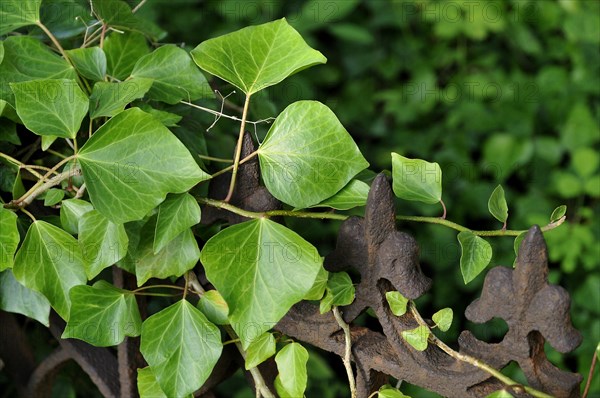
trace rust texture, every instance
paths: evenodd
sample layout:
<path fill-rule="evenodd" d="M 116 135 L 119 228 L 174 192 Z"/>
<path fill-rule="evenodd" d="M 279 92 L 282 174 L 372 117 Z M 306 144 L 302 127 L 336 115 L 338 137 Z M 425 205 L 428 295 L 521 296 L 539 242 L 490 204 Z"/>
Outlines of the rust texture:
<path fill-rule="evenodd" d="M 418 385 L 446 397 L 467 398 L 483 397 L 503 387 L 499 381 L 471 365 L 453 358 L 431 343 L 424 352 L 418 352 L 402 339 L 401 332 L 419 326 L 411 311 L 400 317 L 392 315 L 385 299 L 385 292 L 396 290 L 412 300 L 420 297 L 431 288 L 432 282 L 422 271 L 418 262 L 419 248 L 413 237 L 396 229 L 394 199 L 389 181 L 382 173 L 372 183 L 364 218 L 351 217 L 341 225 L 335 250 L 325 257 L 325 268 L 333 272 L 348 270 L 360 275 L 355 302 L 341 309 L 344 319 L 351 325 L 352 359 L 356 367 L 358 397 L 366 398 L 392 377 Z M 471 321 L 481 324 L 497 317 L 505 320 L 509 328 L 501 343 L 491 344 L 479 340 L 469 331 L 463 331 L 458 340 L 459 351 L 481 360 L 499 370 L 512 361 L 519 364 L 531 386 L 559 398 L 579 398 L 580 375 L 560 370 L 549 362 L 544 352 L 545 341 L 561 353 L 570 352 L 581 343 L 581 335 L 572 326 L 569 314 L 570 296 L 562 287 L 548 284 L 547 249 L 540 228 L 532 227 L 522 242 L 515 268 L 498 266 L 487 272 L 481 296 L 468 306 L 464 315 Z M 35 364 L 23 330 L 11 314 L 1 313 L 3 338 L 0 342 L 0 360 L 17 383 L 20 396 L 49 396 L 57 372 L 66 361 L 75 360 L 107 398 L 135 394 L 134 371 L 144 361 L 136 357 L 137 340 L 129 339 L 115 350 L 94 347 L 82 341 L 60 338 L 65 324 L 56 314 L 52 314 L 50 330 L 59 343 L 59 347 L 39 364 Z M 275 326 L 276 330 L 295 339 L 340 356 L 344 355 L 344 336 L 332 313 L 320 314 L 318 305 L 301 301 Z M 239 183 L 230 203 L 244 209 L 258 212 L 280 209 L 282 205 L 260 183 L 259 162 L 254 158 L 239 167 Z M 225 348 L 209 379 L 195 397 L 213 397 L 212 388 L 243 367 L 243 360 L 231 344 Z M 206 225 L 221 220 L 231 224 L 243 222 L 247 218 L 206 206 L 202 210 L 202 223 Z M 377 315 L 382 332 L 351 324 L 359 315 L 369 308 Z M 209 196 L 217 200 L 226 196 L 230 175 L 223 175 L 211 182 Z M 270 360 L 260 366 L 267 382 L 271 386 L 277 371 L 274 362 Z M 255 150 L 251 137 L 246 133 L 242 158 Z M 520 388 L 510 390 L 514 397 L 529 397 Z M 128 284 L 121 272 L 117 272 L 119 285 Z M 198 268 L 201 281 L 206 284 L 206 280 Z M 4 344 L 9 339 L 16 344 Z M 123 374 L 128 365 L 131 369 Z"/>

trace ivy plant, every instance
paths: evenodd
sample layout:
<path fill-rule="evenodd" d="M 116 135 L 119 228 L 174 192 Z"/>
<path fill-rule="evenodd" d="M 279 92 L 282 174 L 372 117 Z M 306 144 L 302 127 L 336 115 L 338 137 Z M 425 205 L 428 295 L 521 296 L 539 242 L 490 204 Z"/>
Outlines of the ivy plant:
<path fill-rule="evenodd" d="M 242 145 L 248 125 L 265 126 L 249 120 L 251 106 L 260 99 L 261 91 L 307 69 L 327 62 L 325 55 L 310 46 L 284 18 L 203 41 L 190 51 L 161 41 L 165 33 L 121 0 L 94 1 L 79 9 L 80 28 L 63 33 L 46 25 L 44 9 L 54 4 L 40 0 L 3 1 L 0 49 L 1 180 L 0 235 L 0 309 L 25 315 L 46 325 L 53 310 L 67 323 L 61 338 L 77 338 L 97 347 L 116 346 L 128 337 L 141 337 L 140 350 L 149 367 L 138 369 L 137 385 L 141 396 L 189 396 L 202 387 L 222 354 L 224 344 L 236 343 L 254 380 L 258 396 L 301 397 L 307 387 L 309 351 L 300 343 L 272 333 L 272 328 L 297 303 L 305 299 L 320 301 L 321 313 L 333 312 L 342 329 L 348 330 L 337 308 L 351 304 L 355 296 L 354 282 L 348 273 L 328 273 L 323 266 L 324 253 L 274 216 L 344 220 L 366 203 L 369 187 L 369 164 L 349 133 L 329 107 L 317 101 L 296 101 L 275 116 L 258 149 L 242 158 Z M 455 230 L 463 252 L 457 264 L 466 284 L 479 276 L 491 260 L 492 250 L 486 236 L 522 237 L 522 231 L 507 229 L 508 207 L 501 185 L 490 194 L 489 213 L 504 225 L 499 230 L 479 231 L 450 222 L 442 196 L 442 170 L 438 164 L 390 153 L 393 192 L 402 200 L 442 205 L 441 217 L 398 216 L 399 220 L 440 224 Z M 202 131 L 185 135 L 176 126 L 192 112 L 207 112 L 239 122 L 239 130 L 230 149 L 230 167 L 216 168 L 220 160 L 204 149 Z M 272 196 L 283 203 L 283 210 L 255 212 L 232 205 L 241 165 L 257 157 L 261 181 Z M 243 104 L 233 104 L 221 97 L 220 111 L 203 106 L 215 97 L 209 82 L 230 85 L 243 93 Z M 203 225 L 200 204 L 247 218 L 241 223 Z M 424 351 L 434 336 L 425 322 L 401 335 L 415 350 Z M 395 291 L 385 295 L 394 315 L 416 310 L 413 303 Z M 257 366 L 273 356 L 278 372 L 272 392 L 264 382 Z M 228 172 L 228 189 L 222 201 L 208 196 L 208 185 Z M 167 295 L 167 301 L 157 301 L 152 314 L 142 316 L 135 297 Z M 432 316 L 436 328 L 446 332 L 452 323 L 452 310 L 446 307 Z M 555 209 L 545 230 L 559 226 L 565 219 L 565 207 Z M 111 275 L 122 273 L 134 275 L 138 287 L 128 288 Z M 406 396 L 389 386 L 378 391 L 381 398 Z M 344 358 L 352 394 L 355 390 L 349 355 Z M 240 111 L 237 117 L 223 112 L 225 104 Z M 348 352 L 351 343 L 346 332 Z"/>

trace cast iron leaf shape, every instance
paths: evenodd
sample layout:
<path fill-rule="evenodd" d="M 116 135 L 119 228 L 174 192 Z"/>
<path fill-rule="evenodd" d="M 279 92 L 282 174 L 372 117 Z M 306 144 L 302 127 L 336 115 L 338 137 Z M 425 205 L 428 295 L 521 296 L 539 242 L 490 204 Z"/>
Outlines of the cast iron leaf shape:
<path fill-rule="evenodd" d="M 474 322 L 483 323 L 497 317 L 505 320 L 509 328 L 501 343 L 490 344 L 477 340 L 468 330 L 461 334 L 459 341 L 463 349 L 474 356 L 478 357 L 498 368 L 505 366 L 511 360 L 517 361 L 531 385 L 558 397 L 567 397 L 578 396 L 579 385 L 582 376 L 563 371 L 553 366 L 547 359 L 544 352 L 544 344 L 546 340 L 553 348 L 562 353 L 573 351 L 581 342 L 582 338 L 579 332 L 572 326 L 569 313 L 570 297 L 563 287 L 548 284 L 548 257 L 546 245 L 540 227 L 534 226 L 528 232 L 521 244 L 515 269 L 499 266 L 492 269 L 486 276 L 481 297 L 469 305 L 465 313 L 467 318 Z"/>

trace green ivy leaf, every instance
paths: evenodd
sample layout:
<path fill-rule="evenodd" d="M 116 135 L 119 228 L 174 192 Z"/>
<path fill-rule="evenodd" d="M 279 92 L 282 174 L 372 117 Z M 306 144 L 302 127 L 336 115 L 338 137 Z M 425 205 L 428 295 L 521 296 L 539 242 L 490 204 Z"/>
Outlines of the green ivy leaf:
<path fill-rule="evenodd" d="M 423 202 L 429 204 L 434 204 L 440 202 L 442 191 L 442 173 L 438 163 L 432 163 L 419 159 L 410 159 L 392 152 L 392 166 L 393 190 L 396 196 L 406 200 Z"/>
<path fill-rule="evenodd" d="M 183 117 L 177 114 L 156 109 L 145 103 L 140 103 L 135 106 L 139 106 L 139 108 L 148 113 L 159 120 L 164 125 L 168 127 L 177 127 L 177 124 Z"/>
<path fill-rule="evenodd" d="M 239 88 L 248 95 L 255 93 L 265 88 L 276 84 L 293 74 L 314 65 L 327 62 L 326 58 L 319 52 L 309 47 L 298 32 L 291 27 L 284 18 L 279 20 L 256 26 L 251 26 L 201 43 L 191 52 L 191 56 L 199 67 L 211 74 L 217 76 Z"/>
<path fill-rule="evenodd" d="M 4 58 L 0 66 L 0 98 L 15 106 L 14 97 L 10 88 L 9 84 L 19 82 L 41 79 L 76 79 L 76 73 L 72 66 L 65 60 L 52 51 L 40 41 L 32 37 L 23 35 L 11 36 L 3 40 Z"/>
<path fill-rule="evenodd" d="M 423 351 L 427 348 L 428 344 L 428 338 L 430 334 L 430 329 L 426 326 L 423 325 L 411 330 L 402 331 L 402 336 L 408 344 L 418 351 Z"/>
<path fill-rule="evenodd" d="M 320 267 L 316 277 L 313 285 L 306 295 L 305 294 L 304 300 L 321 300 L 326 290 L 328 278 L 329 278 L 329 273 L 324 267 Z"/>
<path fill-rule="evenodd" d="M 330 273 L 326 288 L 326 294 L 320 303 L 320 311 L 322 314 L 331 310 L 332 306 L 342 306 L 351 304 L 354 300 L 355 296 L 355 288 L 349 275 L 345 272 L 340 272 L 336 273 Z"/>
<path fill-rule="evenodd" d="M 74 80 L 62 79 L 45 79 L 9 84 L 15 96 L 17 113 L 26 127 L 37 135 L 49 135 L 66 138 L 74 138 L 79 130 L 82 121 L 88 111 L 89 102 L 87 97 Z"/>
<path fill-rule="evenodd" d="M 550 222 L 552 223 L 556 222 L 566 215 L 567 207 L 566 205 L 562 205 L 555 208 L 550 217 Z"/>
<path fill-rule="evenodd" d="M 460 267 L 464 282 L 466 285 L 481 273 L 490 262 L 492 255 L 492 249 L 490 244 L 482 238 L 469 231 L 463 231 L 458 234 L 458 239 L 461 246 L 461 250 Z"/>
<path fill-rule="evenodd" d="M 432 319 L 440 330 L 444 332 L 448 331 L 452 323 L 453 317 L 453 310 L 450 308 L 445 308 L 440 310 L 433 314 Z"/>
<path fill-rule="evenodd" d="M 369 191 L 369 185 L 359 180 L 351 180 L 348 184 L 341 189 L 338 193 L 316 205 L 310 206 L 311 207 L 330 207 L 339 210 L 348 210 L 355 207 L 362 206 L 366 204 Z"/>
<path fill-rule="evenodd" d="M 124 258 L 127 252 L 128 244 L 128 238 L 124 226 L 120 224 L 113 223 L 96 210 L 93 210 L 86 213 L 80 218 L 79 225 L 79 242 L 84 258 L 86 274 L 89 280 L 93 279 L 96 276 L 104 269 Z"/>
<path fill-rule="evenodd" d="M 221 295 L 217 290 L 208 290 L 203 294 L 198 303 L 198 309 L 200 309 L 209 321 L 217 325 L 228 325 L 229 323 L 228 317 L 229 311 L 229 307 Z"/>
<path fill-rule="evenodd" d="M 202 386 L 210 374 L 221 354 L 222 348 L 221 337 L 219 329 L 207 320 L 203 314 L 185 299 L 180 301 L 162 310 L 145 320 L 142 325 L 140 350 L 151 368 L 161 388 L 168 397 L 179 397 L 193 393 Z"/>
<path fill-rule="evenodd" d="M 126 336 L 135 337 L 140 335 L 142 322 L 135 297 L 131 292 L 117 288 L 101 279 L 92 286 L 83 285 L 73 287 L 70 291 L 71 307 L 68 321 L 61 338 L 76 338 L 87 342 L 95 346 L 104 347 L 118 345 L 124 340 Z"/>
<path fill-rule="evenodd" d="M 130 75 L 137 61 L 142 57 L 150 52 L 148 45 L 145 38 L 142 34 L 133 32 L 127 32 L 123 34 L 113 33 L 108 36 L 104 44 L 104 50 L 107 60 L 107 71 L 109 75 L 119 80 L 123 80 Z"/>
<path fill-rule="evenodd" d="M 94 207 L 113 222 L 120 223 L 140 219 L 165 199 L 167 192 L 180 193 L 185 192 L 199 182 L 211 177 L 201 170 L 183 144 L 165 127 L 156 119 L 137 108 L 131 108 L 115 116 L 97 130 L 81 149 L 78 155 L 89 195 Z"/>
<path fill-rule="evenodd" d="M 24 286 L 17 281 L 10 269 L 0 273 L 0 301 L 0 309 L 9 312 L 18 313 L 34 319 L 48 327 L 49 323 L 50 304 L 46 298 L 41 294 Z"/>
<path fill-rule="evenodd" d="M 245 365 L 245 369 L 248 370 L 259 365 L 276 353 L 276 342 L 273 334 L 268 332 L 262 334 L 249 345 L 246 352 Z"/>
<path fill-rule="evenodd" d="M 268 219 L 261 218 L 228 227 L 211 238 L 205 245 L 201 254 L 201 261 L 204 266 L 208 280 L 215 286 L 229 305 L 229 319 L 245 349 L 249 343 L 276 324 L 288 311 L 292 305 L 300 301 L 312 287 L 323 261 L 315 248 L 296 233 L 283 226 Z"/>
<path fill-rule="evenodd" d="M 96 46 L 97 47 L 83 48 L 79 48 L 66 51 L 69 58 L 80 75 L 93 81 L 100 82 L 104 80 L 107 69 L 107 61 L 105 53 L 100 47 Z"/>
<path fill-rule="evenodd" d="M 401 316 L 405 314 L 407 310 L 408 299 L 403 296 L 400 292 L 396 291 L 390 291 L 385 293 L 386 299 L 391 310 L 393 314 L 397 316 Z"/>
<path fill-rule="evenodd" d="M 499 390 L 494 392 L 493 393 L 486 396 L 486 398 L 513 398 L 513 395 L 508 392 L 509 391 L 503 390 Z"/>
<path fill-rule="evenodd" d="M 164 35 L 163 31 L 155 25 L 147 20 L 139 17 L 133 13 L 131 8 L 125 1 L 119 0 L 102 0 L 92 2 L 94 13 L 107 25 L 122 30 L 139 32 L 149 36 L 152 40 L 156 41 Z"/>
<path fill-rule="evenodd" d="M 0 37 L 21 27 L 31 25 L 35 25 L 40 18 L 40 8 L 41 0 L 2 0 L 0 7 L 0 20 L 2 23 L 0 26 Z"/>
<path fill-rule="evenodd" d="M 149 366 L 144 368 L 137 368 L 137 388 L 141 398 L 168 398 L 161 389 L 153 373 L 151 368 Z"/>
<path fill-rule="evenodd" d="M 404 394 L 400 391 L 398 389 L 394 388 L 389 385 L 384 385 L 378 392 L 378 398 L 411 398 L 411 397 Z"/>
<path fill-rule="evenodd" d="M 154 82 L 148 94 L 149 98 L 171 104 L 175 104 L 182 100 L 191 101 L 202 98 L 208 98 L 213 97 L 212 90 L 201 71 L 197 68 L 187 51 L 173 45 L 165 45 L 144 56 L 137 61 L 131 75 L 134 78 L 152 78 Z"/>
<path fill-rule="evenodd" d="M 58 203 L 63 199 L 65 194 L 64 190 L 60 189 L 52 188 L 45 193 L 44 198 L 44 206 L 52 206 Z"/>
<path fill-rule="evenodd" d="M 488 210 L 499 222 L 506 223 L 508 216 L 508 208 L 506 200 L 504 191 L 501 185 L 498 185 L 494 190 L 491 195 L 488 201 Z"/>
<path fill-rule="evenodd" d="M 275 387 L 277 392 L 281 398 L 294 398 L 303 397 L 307 384 L 307 370 L 306 366 L 309 356 L 307 351 L 300 343 L 290 343 L 278 352 L 275 358 L 279 374 L 275 380 Z"/>
<path fill-rule="evenodd" d="M 93 119 L 100 117 L 111 117 L 123 111 L 126 105 L 137 99 L 142 98 L 151 88 L 153 82 L 151 79 L 137 78 L 118 83 L 106 82 L 97 82 L 94 86 L 89 100 L 90 116 Z"/>
<path fill-rule="evenodd" d="M 515 238 L 513 245 L 514 251 L 516 256 L 518 256 L 520 246 L 522 241 L 526 235 L 527 233 L 527 231 L 525 231 L 521 233 Z"/>
<path fill-rule="evenodd" d="M 19 233 L 17 227 L 17 216 L 14 212 L 4 208 L 5 207 L 0 206 L 0 272 L 8 268 L 12 268 L 14 255 L 17 249 L 20 239 Z"/>
<path fill-rule="evenodd" d="M 89 202 L 79 199 L 67 199 L 62 202 L 60 212 L 60 219 L 62 228 L 69 233 L 76 236 L 79 232 L 79 220 L 88 212 L 94 210 L 94 207 Z"/>
<path fill-rule="evenodd" d="M 153 245 L 154 253 L 157 253 L 179 234 L 200 222 L 201 212 L 199 205 L 192 195 L 185 193 L 184 194 L 170 195 L 167 198 L 158 208 L 156 227 Z"/>
<path fill-rule="evenodd" d="M 47 298 L 52 306 L 63 319 L 68 319 L 70 305 L 69 290 L 74 286 L 85 284 L 87 280 L 85 275 L 83 259 L 77 241 L 65 231 L 49 223 L 38 220 L 31 224 L 23 242 L 15 258 L 13 270 L 15 278 L 25 286 L 41 293 Z"/>
<path fill-rule="evenodd" d="M 135 265 L 135 272 L 137 279 L 138 286 L 142 285 L 149 279 L 154 277 L 163 279 L 172 276 L 178 277 L 195 266 L 200 255 L 200 250 L 192 232 L 190 229 L 185 230 L 173 239 L 155 254 L 153 249 L 154 235 L 156 228 L 156 215 L 151 217 L 141 231 L 139 243 L 135 248 L 130 245 L 127 259 Z"/>
<path fill-rule="evenodd" d="M 262 177 L 268 190 L 278 199 L 297 208 L 305 208 L 319 203 L 337 193 L 359 172 L 369 166 L 351 137 L 334 114 L 327 106 L 315 101 L 298 101 L 287 107 L 277 118 L 270 129 L 258 152 Z"/>

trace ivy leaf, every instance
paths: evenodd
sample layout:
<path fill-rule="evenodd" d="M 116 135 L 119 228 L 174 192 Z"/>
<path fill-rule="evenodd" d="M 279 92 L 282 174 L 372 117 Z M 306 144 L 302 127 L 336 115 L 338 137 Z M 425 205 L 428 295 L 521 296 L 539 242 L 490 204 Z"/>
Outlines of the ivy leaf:
<path fill-rule="evenodd" d="M 107 60 L 107 71 L 109 75 L 119 80 L 123 80 L 130 75 L 137 61 L 142 57 L 150 52 L 148 45 L 145 38 L 142 34 L 133 32 L 127 32 L 123 34 L 113 33 L 108 36 L 104 44 L 104 50 Z"/>
<path fill-rule="evenodd" d="M 46 151 L 58 138 L 57 136 L 47 135 L 43 135 L 45 136 L 41 136 L 41 147 L 42 151 Z"/>
<path fill-rule="evenodd" d="M 132 102 L 136 99 L 142 98 L 151 88 L 153 82 L 151 79 L 137 78 L 118 83 L 106 82 L 99 82 L 95 83 L 89 100 L 90 106 L 90 117 L 93 119 L 104 116 L 111 117 L 123 111 L 126 105 Z"/>
<path fill-rule="evenodd" d="M 320 267 L 316 277 L 313 285 L 303 299 L 306 300 L 320 300 L 325 292 L 326 291 L 327 283 L 329 277 L 329 273 L 324 267 Z"/>
<path fill-rule="evenodd" d="M 180 301 L 162 310 L 145 320 L 142 325 L 140 351 L 150 366 L 161 388 L 168 397 L 179 397 L 193 393 L 202 386 L 210 374 L 221 354 L 222 348 L 220 331 L 216 326 L 209 322 L 203 314 L 185 299 Z"/>
<path fill-rule="evenodd" d="M 79 199 L 67 199 L 62 202 L 60 212 L 60 219 L 62 228 L 69 233 L 76 236 L 79 232 L 79 220 L 88 212 L 94 210 L 94 207 L 89 202 Z"/>
<path fill-rule="evenodd" d="M 162 390 L 159 385 L 150 367 L 145 367 L 137 370 L 138 374 L 137 381 L 138 390 L 141 398 L 168 398 Z M 193 398 L 193 394 L 190 394 L 184 397 L 187 398 Z"/>
<path fill-rule="evenodd" d="M 12 268 L 14 255 L 17 249 L 20 239 L 19 233 L 17 227 L 17 215 L 12 211 L 8 210 L 1 206 L 0 207 L 0 272 L 8 268 Z"/>
<path fill-rule="evenodd" d="M 410 398 L 410 396 L 407 396 L 397 389 L 392 387 L 389 385 L 384 385 L 378 392 L 377 398 Z"/>
<path fill-rule="evenodd" d="M 442 191 L 442 173 L 438 163 L 432 163 L 419 159 L 410 159 L 392 152 L 392 163 L 393 191 L 398 198 L 411 201 L 417 201 L 429 204 L 434 204 L 440 202 Z"/>
<path fill-rule="evenodd" d="M 311 288 L 322 264 L 322 260 L 315 248 L 296 233 L 283 226 L 268 219 L 261 218 L 228 227 L 214 236 L 205 244 L 200 257 L 206 271 L 207 278 L 217 289 L 229 305 L 229 319 L 234 329 L 240 337 L 243 347 L 247 348 L 251 341 L 267 331 L 281 319 L 295 303 L 299 302 Z"/>
<path fill-rule="evenodd" d="M 393 314 L 397 316 L 401 316 L 405 314 L 407 310 L 408 299 L 403 296 L 400 292 L 396 291 L 390 291 L 385 293 L 386 299 L 391 310 Z"/>
<path fill-rule="evenodd" d="M 164 36 L 164 32 L 154 24 L 145 19 L 139 17 L 133 13 L 131 8 L 125 1 L 119 0 L 103 0 L 101 1 L 96 1 L 92 3 L 94 13 L 107 25 L 118 29 L 139 32 L 148 35 L 151 39 L 155 41 Z"/>
<path fill-rule="evenodd" d="M 306 366 L 309 356 L 307 351 L 300 343 L 290 343 L 278 352 L 275 358 L 279 374 L 276 378 L 274 384 L 277 392 L 281 398 L 292 398 L 303 397 L 307 384 L 307 370 Z"/>
<path fill-rule="evenodd" d="M 0 273 L 0 290 L 3 294 L 0 294 L 0 309 L 9 312 L 18 313 L 34 319 L 48 327 L 49 323 L 50 304 L 46 298 L 41 294 L 24 286 L 17 281 L 10 269 Z"/>
<path fill-rule="evenodd" d="M 217 325 L 228 325 L 229 323 L 228 317 L 229 311 L 228 305 L 217 290 L 208 290 L 203 294 L 198 303 L 198 309 L 200 309 L 209 321 Z"/>
<path fill-rule="evenodd" d="M 7 101 L 14 106 L 14 98 L 11 90 L 9 84 L 19 82 L 40 79 L 46 79 L 50 78 L 55 79 L 76 79 L 76 73 L 72 66 L 65 60 L 52 51 L 40 41 L 32 37 L 24 35 L 10 36 L 3 41 L 4 54 L 4 58 L 0 66 L 0 98 Z"/>
<path fill-rule="evenodd" d="M 147 104 L 143 102 L 135 105 L 140 107 L 139 108 L 157 118 L 164 125 L 168 127 L 177 127 L 177 124 L 183 117 L 177 114 L 157 109 L 154 108 Z"/>
<path fill-rule="evenodd" d="M 515 238 L 513 245 L 514 251 L 516 256 L 518 256 L 520 246 L 522 241 L 526 235 L 527 233 L 527 231 L 525 231 L 521 233 Z"/>
<path fill-rule="evenodd" d="M 153 248 L 154 234 L 156 227 L 156 216 L 152 216 L 144 226 L 141 231 L 140 240 L 136 248 L 129 247 L 128 258 L 135 266 L 135 272 L 137 279 L 138 286 L 142 285 L 149 279 L 153 277 L 160 278 L 166 278 L 172 276 L 178 277 L 195 266 L 200 255 L 200 250 L 192 232 L 190 229 L 185 230 L 172 240 L 155 255 Z"/>
<path fill-rule="evenodd" d="M 47 79 L 45 80 L 36 80 L 9 84 L 15 96 L 17 114 L 28 129 L 38 135 L 48 135 L 66 138 L 74 138 L 79 130 L 82 121 L 88 111 L 89 102 L 87 97 L 74 80 L 62 79 Z"/>
<path fill-rule="evenodd" d="M 97 47 L 83 48 L 79 48 L 66 51 L 69 58 L 79 73 L 82 76 L 93 81 L 100 82 L 104 80 L 107 69 L 107 61 L 105 53 L 100 47 L 96 46 Z"/>
<path fill-rule="evenodd" d="M 501 185 L 498 185 L 494 190 L 491 195 L 488 201 L 488 209 L 490 213 L 499 221 L 506 225 L 506 223 L 508 216 L 508 208 L 506 200 L 504 191 Z"/>
<path fill-rule="evenodd" d="M 44 206 L 52 206 L 60 202 L 64 197 L 65 192 L 61 189 L 52 188 L 47 191 L 44 196 Z"/>
<path fill-rule="evenodd" d="M 321 314 L 325 313 L 331 310 L 332 306 L 342 306 L 351 304 L 355 296 L 355 288 L 349 275 L 345 272 L 340 272 L 336 273 L 330 273 L 327 283 L 326 294 L 320 303 L 320 310 Z"/>
<path fill-rule="evenodd" d="M 461 246 L 461 250 L 460 267 L 464 282 L 466 285 L 481 273 L 490 262 L 492 255 L 492 249 L 490 244 L 482 238 L 469 231 L 463 231 L 458 234 L 458 239 Z"/>
<path fill-rule="evenodd" d="M 319 203 L 337 193 L 359 172 L 369 166 L 351 137 L 331 110 L 322 103 L 314 101 L 298 101 L 287 107 L 276 119 L 258 150 L 261 173 L 266 186 L 271 193 L 278 199 L 297 208 L 305 208 Z"/>
<path fill-rule="evenodd" d="M 486 398 L 513 398 L 513 395 L 508 392 L 509 391 L 503 390 L 499 390 L 494 392 L 493 393 L 486 396 Z"/>
<path fill-rule="evenodd" d="M 428 339 L 430 332 L 427 326 L 422 325 L 410 330 L 402 331 L 402 336 L 408 344 L 418 351 L 423 351 L 427 348 L 428 344 Z"/>
<path fill-rule="evenodd" d="M 452 323 L 453 317 L 453 310 L 450 308 L 445 308 L 440 310 L 433 314 L 432 319 L 440 330 L 444 332 L 448 331 Z"/>
<path fill-rule="evenodd" d="M 310 206 L 311 207 L 330 207 L 339 210 L 348 210 L 355 207 L 362 206 L 366 204 L 369 191 L 369 185 L 359 180 L 351 180 L 348 184 L 341 189 L 338 193 L 316 205 Z"/>
<path fill-rule="evenodd" d="M 156 227 L 153 245 L 154 253 L 157 253 L 179 234 L 200 222 L 201 212 L 199 205 L 192 195 L 185 193 L 184 194 L 170 195 L 167 198 L 158 208 Z"/>
<path fill-rule="evenodd" d="M 47 222 L 38 220 L 32 223 L 19 250 L 16 255 L 13 270 L 15 278 L 25 286 L 41 293 L 47 298 L 52 306 L 63 319 L 68 319 L 70 305 L 69 290 L 74 286 L 85 284 L 87 280 L 85 275 L 83 259 L 77 241 L 65 231 Z"/>
<path fill-rule="evenodd" d="M 268 332 L 262 334 L 249 345 L 246 352 L 245 365 L 245 369 L 248 370 L 259 365 L 276 353 L 276 342 L 273 334 Z"/>
<path fill-rule="evenodd" d="M 115 223 L 123 223 L 143 218 L 146 214 L 164 200 L 168 192 L 178 193 L 185 192 L 199 182 L 211 177 L 200 169 L 185 146 L 165 127 L 153 117 L 137 108 L 132 108 L 118 114 L 97 130 L 81 149 L 78 155 L 87 189 L 92 203 L 102 214 Z"/>
<path fill-rule="evenodd" d="M 555 208 L 550 217 L 550 222 L 553 223 L 558 221 L 564 216 L 565 216 L 567 210 L 567 206 L 566 205 L 562 205 Z"/>
<path fill-rule="evenodd" d="M 131 75 L 134 78 L 152 78 L 154 82 L 148 94 L 149 98 L 171 104 L 175 104 L 182 100 L 191 101 L 201 98 L 209 98 L 213 96 L 212 90 L 201 71 L 197 68 L 187 51 L 173 45 L 165 45 L 144 56 L 137 61 Z"/>
<path fill-rule="evenodd" d="M 95 209 L 84 214 L 79 222 L 79 243 L 84 257 L 86 274 L 89 280 L 93 279 L 96 276 L 104 269 L 124 258 L 127 252 L 128 244 L 128 238 L 123 224 L 114 224 Z"/>
<path fill-rule="evenodd" d="M 68 321 L 61 338 L 77 338 L 98 347 L 104 347 L 118 345 L 128 336 L 135 337 L 140 335 L 142 322 L 134 294 L 128 291 L 117 288 L 101 279 L 92 286 L 84 285 L 73 287 L 70 291 L 71 307 Z"/>
<path fill-rule="evenodd" d="M 41 0 L 2 0 L 2 4 L 0 6 L 0 20 L 2 23 L 0 26 L 0 37 L 21 27 L 31 25 L 35 25 L 40 18 L 40 8 Z"/>
<path fill-rule="evenodd" d="M 249 96 L 265 88 L 276 84 L 293 74 L 316 64 L 324 63 L 328 60 L 319 52 L 309 47 L 298 32 L 291 27 L 284 18 L 279 20 L 256 26 L 252 26 L 212 39 L 203 42 L 191 51 L 191 56 L 199 67 L 211 74 L 219 77 L 237 87 Z"/>

